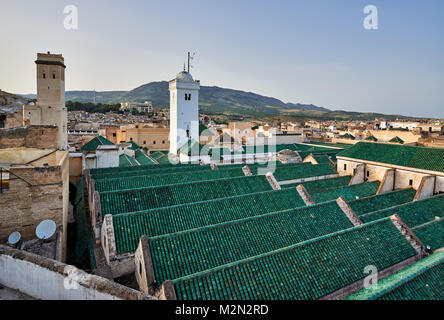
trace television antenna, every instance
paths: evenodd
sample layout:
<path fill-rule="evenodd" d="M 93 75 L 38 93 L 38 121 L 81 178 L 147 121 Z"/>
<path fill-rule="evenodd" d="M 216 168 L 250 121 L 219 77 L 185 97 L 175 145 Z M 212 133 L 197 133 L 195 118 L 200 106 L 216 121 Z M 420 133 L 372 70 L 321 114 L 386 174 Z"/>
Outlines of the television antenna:
<path fill-rule="evenodd" d="M 10 234 L 8 238 L 8 244 L 14 246 L 18 244 L 21 238 L 21 236 L 20 232 L 14 232 Z"/>
<path fill-rule="evenodd" d="M 43 240 L 51 238 L 54 234 L 56 230 L 56 225 L 54 221 L 50 220 L 44 220 L 37 226 L 36 231 L 36 236 L 41 240 Z"/>
<path fill-rule="evenodd" d="M 188 73 L 190 72 L 190 68 L 191 68 L 194 66 L 191 64 L 194 58 L 195 54 L 194 51 L 192 55 L 191 56 L 190 52 L 188 52 Z"/>

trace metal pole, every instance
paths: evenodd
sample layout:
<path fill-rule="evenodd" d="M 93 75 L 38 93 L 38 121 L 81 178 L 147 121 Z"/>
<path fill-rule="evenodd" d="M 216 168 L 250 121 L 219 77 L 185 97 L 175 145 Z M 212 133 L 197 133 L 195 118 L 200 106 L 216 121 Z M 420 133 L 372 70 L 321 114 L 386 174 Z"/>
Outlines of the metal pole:
<path fill-rule="evenodd" d="M 0 168 L 0 193 L 4 192 L 3 191 L 3 179 L 2 181 L 3 174 L 3 170 L 4 169 Z"/>

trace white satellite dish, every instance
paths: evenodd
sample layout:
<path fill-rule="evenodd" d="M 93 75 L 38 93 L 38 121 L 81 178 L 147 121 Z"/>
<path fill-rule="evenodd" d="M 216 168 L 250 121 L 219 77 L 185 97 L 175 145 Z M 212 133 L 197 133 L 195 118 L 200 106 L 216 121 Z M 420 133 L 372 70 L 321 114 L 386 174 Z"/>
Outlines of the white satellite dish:
<path fill-rule="evenodd" d="M 20 240 L 21 239 L 21 235 L 20 232 L 14 232 L 10 234 L 8 238 L 8 244 L 12 245 L 16 245 Z"/>
<path fill-rule="evenodd" d="M 40 239 L 42 240 L 51 238 L 54 234 L 56 230 L 56 225 L 54 221 L 50 220 L 44 220 L 37 226 L 36 231 L 36 236 Z"/>

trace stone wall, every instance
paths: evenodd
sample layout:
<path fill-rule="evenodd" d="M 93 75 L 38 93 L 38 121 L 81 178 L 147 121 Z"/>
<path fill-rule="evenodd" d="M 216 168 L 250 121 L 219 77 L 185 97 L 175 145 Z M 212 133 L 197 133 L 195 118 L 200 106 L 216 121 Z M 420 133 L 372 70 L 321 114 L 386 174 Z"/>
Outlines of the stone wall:
<path fill-rule="evenodd" d="M 60 161 L 60 165 L 40 167 L 25 166 L 11 167 L 9 170 L 9 189 L 0 194 L 0 235 L 0 243 L 6 243 L 9 234 L 16 231 L 20 232 L 23 240 L 27 240 L 36 239 L 35 230 L 37 226 L 41 221 L 49 219 L 53 220 L 56 224 L 58 231 L 62 232 L 62 243 L 60 255 L 63 262 L 66 255 L 66 234 L 69 188 L 69 164 L 67 154 L 65 151 L 65 157 Z"/>
<path fill-rule="evenodd" d="M 26 147 L 30 148 L 53 149 L 58 149 L 58 128 L 54 126 L 29 126 L 27 127 L 21 127 L 6 129 L 0 129 L 0 148 L 7 148 Z"/>
<path fill-rule="evenodd" d="M 0 245 L 0 284 L 20 291 L 35 298 L 49 300 L 150 300 L 155 298 L 151 296 L 98 276 L 89 274 L 73 266 L 68 265 L 37 255 Z"/>

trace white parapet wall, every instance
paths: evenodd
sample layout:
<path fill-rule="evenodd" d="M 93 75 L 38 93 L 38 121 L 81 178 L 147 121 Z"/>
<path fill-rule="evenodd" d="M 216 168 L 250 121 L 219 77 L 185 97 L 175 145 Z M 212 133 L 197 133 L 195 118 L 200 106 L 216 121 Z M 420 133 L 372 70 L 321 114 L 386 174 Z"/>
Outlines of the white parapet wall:
<path fill-rule="evenodd" d="M 148 300 L 156 298 L 133 289 L 126 287 L 104 278 L 94 275 L 89 274 L 73 266 L 27 252 L 0 245 L 0 284 L 19 291 L 32 297 L 45 300 Z"/>

